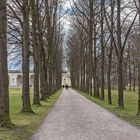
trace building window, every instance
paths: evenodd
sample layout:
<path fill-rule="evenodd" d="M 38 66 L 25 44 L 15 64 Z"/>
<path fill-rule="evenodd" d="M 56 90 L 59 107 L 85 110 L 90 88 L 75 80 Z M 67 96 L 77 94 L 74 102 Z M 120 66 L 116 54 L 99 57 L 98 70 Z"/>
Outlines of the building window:
<path fill-rule="evenodd" d="M 12 84 L 14 84 L 14 78 L 12 78 Z"/>
<path fill-rule="evenodd" d="M 20 75 L 17 76 L 17 80 L 16 83 L 17 81 L 17 86 L 21 86 L 22 84 L 22 76 Z"/>

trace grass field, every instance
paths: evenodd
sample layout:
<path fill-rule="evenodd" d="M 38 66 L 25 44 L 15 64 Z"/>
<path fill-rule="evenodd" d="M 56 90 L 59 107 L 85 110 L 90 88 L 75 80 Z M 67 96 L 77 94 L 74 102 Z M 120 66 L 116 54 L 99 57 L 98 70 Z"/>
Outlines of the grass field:
<path fill-rule="evenodd" d="M 45 118 L 49 111 L 53 106 L 60 94 L 61 94 L 61 90 L 59 91 L 51 97 L 45 102 L 41 102 L 41 106 L 38 106 L 32 105 L 32 108 L 35 113 L 36 114 L 32 114 L 20 113 L 22 101 L 21 103 L 21 89 L 10 89 L 10 106 L 11 118 L 12 122 L 16 125 L 16 127 L 12 129 L 4 128 L 0 128 L 0 140 L 28 140 L 34 132 L 35 132 L 39 125 L 43 120 Z M 31 92 L 32 94 L 32 89 Z"/>
<path fill-rule="evenodd" d="M 112 100 L 113 104 L 111 105 L 108 104 L 107 97 L 107 91 L 105 91 L 105 101 L 102 101 L 96 98 L 92 97 L 87 94 L 83 92 L 78 91 L 79 93 L 89 99 L 97 104 L 113 113 L 122 119 L 127 121 L 131 123 L 133 125 L 138 126 L 136 127 L 140 128 L 140 118 L 138 117 L 136 117 L 137 107 L 137 93 L 135 92 L 125 91 L 124 95 L 125 109 L 120 109 L 117 107 L 118 95 L 116 90 L 113 90 L 112 93 Z"/>

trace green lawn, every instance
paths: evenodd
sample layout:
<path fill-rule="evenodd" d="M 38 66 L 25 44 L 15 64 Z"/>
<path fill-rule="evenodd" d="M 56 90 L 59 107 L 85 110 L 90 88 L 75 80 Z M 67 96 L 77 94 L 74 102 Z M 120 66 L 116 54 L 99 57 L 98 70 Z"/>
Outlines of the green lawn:
<path fill-rule="evenodd" d="M 32 108 L 35 113 L 36 114 L 30 114 L 20 113 L 21 107 L 21 89 L 10 89 L 10 106 L 11 118 L 12 122 L 16 125 L 16 127 L 12 129 L 4 128 L 0 128 L 0 140 L 28 140 L 31 136 L 36 130 L 40 124 L 47 115 L 49 111 L 53 106 L 61 93 L 62 90 L 59 91 L 51 97 L 45 102 L 41 102 L 41 106 L 37 106 L 33 105 Z M 32 94 L 32 89 L 31 92 Z"/>
<path fill-rule="evenodd" d="M 136 126 L 140 128 L 140 118 L 136 117 L 137 107 L 137 93 L 135 92 L 125 91 L 124 96 L 125 105 L 125 109 L 122 110 L 122 109 L 117 108 L 117 103 L 118 97 L 117 92 L 118 91 L 114 90 L 112 92 L 112 100 L 113 104 L 111 105 L 108 104 L 107 97 L 107 91 L 105 91 L 105 101 L 102 101 L 96 98 L 92 97 L 87 94 L 83 92 L 78 91 L 79 93 L 89 99 L 97 104 L 113 113 L 122 119 L 127 121 L 131 123 L 131 124 Z"/>

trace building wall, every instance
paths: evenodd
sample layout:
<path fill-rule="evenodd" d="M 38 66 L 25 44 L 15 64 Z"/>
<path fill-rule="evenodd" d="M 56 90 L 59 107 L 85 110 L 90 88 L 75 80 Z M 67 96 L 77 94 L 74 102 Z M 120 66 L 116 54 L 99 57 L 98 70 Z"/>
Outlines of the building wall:
<path fill-rule="evenodd" d="M 66 85 L 71 86 L 71 84 L 70 73 L 68 72 L 66 73 L 62 73 L 62 85 Z"/>
<path fill-rule="evenodd" d="M 21 88 L 22 86 L 22 79 L 23 75 L 22 72 L 16 72 L 18 71 L 13 72 L 15 71 L 10 72 L 10 70 L 8 74 L 9 78 L 9 87 L 12 88 Z M 62 73 L 62 85 L 66 85 L 66 84 L 70 86 L 71 86 L 71 84 L 70 73 L 68 72 L 66 73 Z M 33 87 L 34 83 L 34 73 L 32 72 L 30 72 L 29 77 L 30 87 Z"/>
<path fill-rule="evenodd" d="M 9 79 L 9 87 L 12 88 L 21 88 L 22 86 L 22 74 L 23 76 L 22 72 L 10 72 L 8 73 Z M 29 78 L 30 86 L 33 87 L 33 82 L 34 84 L 33 80 L 34 82 L 34 74 L 32 71 L 29 75 Z"/>

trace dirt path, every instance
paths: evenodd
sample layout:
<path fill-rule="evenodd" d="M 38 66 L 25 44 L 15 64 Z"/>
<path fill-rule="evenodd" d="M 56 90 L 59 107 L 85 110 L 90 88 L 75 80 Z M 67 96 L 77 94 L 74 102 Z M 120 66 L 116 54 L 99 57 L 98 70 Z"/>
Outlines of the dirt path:
<path fill-rule="evenodd" d="M 140 140 L 140 130 L 139 130 L 135 127 L 131 126 L 130 124 L 123 121 L 119 119 L 115 116 L 104 109 L 93 103 L 84 97 L 80 95 L 74 91 L 70 89 L 71 90 L 64 90 L 54 107 L 44 122 L 40 127 L 36 133 L 32 138 L 32 140 Z"/>

